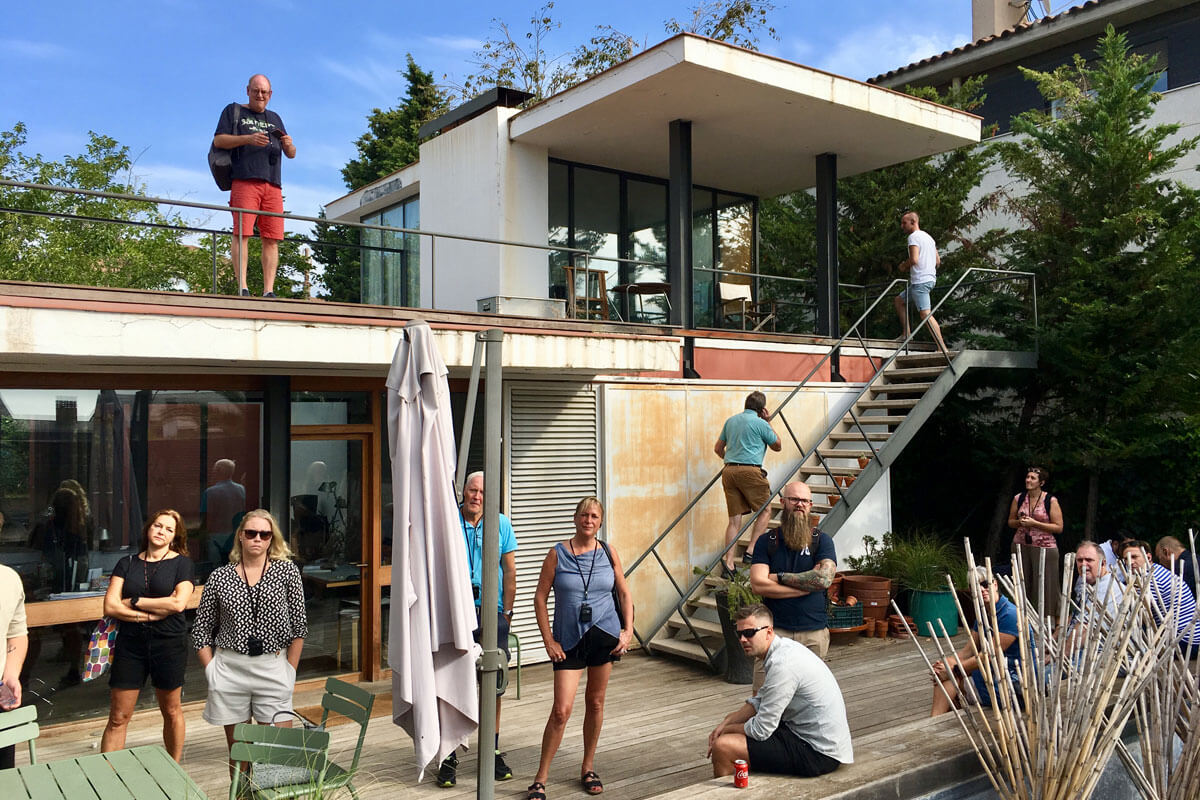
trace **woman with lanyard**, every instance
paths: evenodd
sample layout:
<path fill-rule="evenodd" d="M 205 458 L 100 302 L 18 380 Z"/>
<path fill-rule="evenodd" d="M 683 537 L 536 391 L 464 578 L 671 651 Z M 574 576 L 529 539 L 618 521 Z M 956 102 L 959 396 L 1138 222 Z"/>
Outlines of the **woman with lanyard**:
<path fill-rule="evenodd" d="M 206 582 L 193 629 L 193 641 L 208 684 L 208 696 L 202 717 L 211 724 L 224 725 L 227 741 L 231 747 L 234 725 L 252 720 L 262 724 L 290 725 L 290 721 L 275 722 L 278 716 L 291 711 L 296 672 L 307 631 L 304 593 L 300 571 L 290 559 L 291 553 L 272 514 L 259 508 L 246 514 L 236 532 L 229 563 L 215 570 Z"/>
<path fill-rule="evenodd" d="M 110 678 L 110 715 L 101 740 L 102 753 L 125 748 L 127 726 L 146 678 L 150 677 L 164 722 L 164 747 L 177 762 L 181 759 L 185 733 L 181 696 L 187 658 L 187 624 L 183 613 L 194 591 L 194 565 L 187 553 L 187 529 L 178 511 L 167 509 L 154 513 L 144 527 L 140 553 L 123 557 L 115 566 L 104 598 L 104 614 L 120 622 L 114 649 Z"/>
<path fill-rule="evenodd" d="M 1061 588 L 1061 561 L 1056 537 L 1062 533 L 1064 527 L 1062 511 L 1058 499 L 1045 490 L 1050 474 L 1044 468 L 1033 466 L 1026 471 L 1024 491 L 1017 494 L 1010 503 L 1008 525 L 1015 530 L 1011 548 L 1013 554 L 1020 554 L 1022 575 L 1029 597 L 1035 608 L 1040 608 L 1040 598 L 1044 598 L 1044 614 L 1057 621 Z M 1041 565 L 1043 552 L 1045 556 L 1044 574 Z"/>
<path fill-rule="evenodd" d="M 603 507 L 596 497 L 586 497 L 578 503 L 574 516 L 575 535 L 551 549 L 543 564 L 534 599 L 536 617 L 547 653 L 554 665 L 554 704 L 543 734 L 539 767 L 533 783 L 528 789 L 527 800 L 546 800 L 546 788 L 551 762 L 562 740 L 564 729 L 571 715 L 578 685 L 585 667 L 588 673 L 585 696 L 584 747 L 580 782 L 587 794 L 600 794 L 604 788 L 593 766 L 603 719 L 604 699 L 613 663 L 626 653 L 633 635 L 633 602 L 616 551 L 596 538 L 603 521 Z M 552 630 L 548 614 L 548 598 L 552 588 L 555 596 L 555 616 Z M 614 591 L 619 599 L 624 619 L 619 618 L 614 600 Z"/>

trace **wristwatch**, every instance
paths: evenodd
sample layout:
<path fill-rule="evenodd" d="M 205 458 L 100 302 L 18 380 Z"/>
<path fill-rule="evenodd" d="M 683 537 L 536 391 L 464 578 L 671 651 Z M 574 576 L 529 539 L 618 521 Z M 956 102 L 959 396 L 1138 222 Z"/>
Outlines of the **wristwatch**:
<path fill-rule="evenodd" d="M 510 619 L 511 619 L 514 613 L 514 609 L 510 609 L 502 612 L 504 616 Z"/>
<path fill-rule="evenodd" d="M 139 596 L 135 595 L 130 597 L 130 603 L 131 607 L 136 609 L 139 600 Z"/>

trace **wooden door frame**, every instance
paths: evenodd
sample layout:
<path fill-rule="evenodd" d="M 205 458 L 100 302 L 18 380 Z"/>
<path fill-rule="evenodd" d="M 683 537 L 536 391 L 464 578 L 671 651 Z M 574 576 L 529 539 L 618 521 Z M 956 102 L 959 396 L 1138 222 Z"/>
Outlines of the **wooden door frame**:
<path fill-rule="evenodd" d="M 359 564 L 361 573 L 359 626 L 360 678 L 366 681 L 378 680 L 381 674 L 380 659 L 382 622 L 381 617 L 381 589 L 384 579 L 390 581 L 390 566 L 386 568 L 386 576 L 380 565 L 382 551 L 380 515 L 374 500 L 380 496 L 382 479 L 380 459 L 381 432 L 378 425 L 292 425 L 290 431 L 289 443 L 297 441 L 358 441 L 362 448 L 360 469 L 361 476 L 362 549 Z M 371 392 L 371 418 L 380 421 L 378 393 Z"/>

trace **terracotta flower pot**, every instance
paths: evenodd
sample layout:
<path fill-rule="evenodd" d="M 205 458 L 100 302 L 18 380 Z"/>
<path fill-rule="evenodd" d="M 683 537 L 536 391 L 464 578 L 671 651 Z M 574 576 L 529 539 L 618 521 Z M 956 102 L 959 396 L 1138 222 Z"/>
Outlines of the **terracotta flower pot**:
<path fill-rule="evenodd" d="M 860 456 L 857 458 L 860 470 L 865 468 L 871 462 L 871 458 L 867 456 Z"/>
<path fill-rule="evenodd" d="M 889 627 L 890 623 L 886 620 L 876 620 L 876 638 L 887 638 L 889 634 Z"/>

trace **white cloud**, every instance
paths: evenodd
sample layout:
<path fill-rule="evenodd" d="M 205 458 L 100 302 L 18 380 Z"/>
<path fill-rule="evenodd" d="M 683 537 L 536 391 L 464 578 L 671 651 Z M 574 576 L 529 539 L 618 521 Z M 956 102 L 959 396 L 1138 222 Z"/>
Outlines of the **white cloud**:
<path fill-rule="evenodd" d="M 836 42 L 823 56 L 812 65 L 824 70 L 856 79 L 863 80 L 944 52 L 967 42 L 970 38 L 965 33 L 953 31 L 932 31 L 924 33 L 895 27 L 891 25 L 882 25 L 871 28 L 860 29 Z"/>
<path fill-rule="evenodd" d="M 365 90 L 370 94 L 392 99 L 402 92 L 405 82 L 403 73 L 392 60 L 385 63 L 369 58 L 357 63 L 350 63 L 324 57 L 320 59 L 321 66 L 336 77 Z"/>
<path fill-rule="evenodd" d="M 28 59 L 43 60 L 59 59 L 70 55 L 72 51 L 56 43 L 16 39 L 0 39 L 0 52 Z"/>
<path fill-rule="evenodd" d="M 446 50 L 461 52 L 473 52 L 481 48 L 483 43 L 480 39 L 469 37 L 441 36 L 426 36 L 423 40 L 436 47 Z"/>

